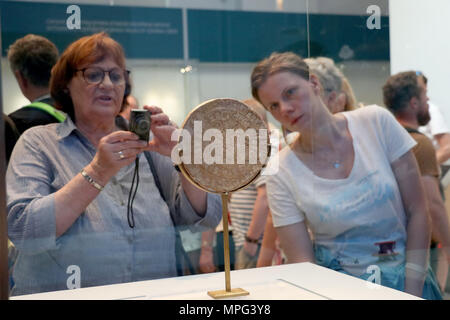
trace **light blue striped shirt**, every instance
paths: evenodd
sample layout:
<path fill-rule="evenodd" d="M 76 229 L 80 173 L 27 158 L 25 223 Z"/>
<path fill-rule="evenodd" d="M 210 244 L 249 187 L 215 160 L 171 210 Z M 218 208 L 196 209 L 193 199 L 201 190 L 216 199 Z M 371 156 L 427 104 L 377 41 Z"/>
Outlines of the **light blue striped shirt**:
<path fill-rule="evenodd" d="M 22 135 L 15 147 L 7 171 L 8 236 L 19 251 L 13 272 L 14 286 L 10 295 L 17 295 L 66 289 L 78 284 L 73 269 L 78 271 L 78 283 L 82 287 L 128 282 L 176 276 L 174 226 L 169 213 L 169 205 L 174 213 L 175 225 L 194 229 L 213 228 L 219 223 L 221 215 L 221 202 L 219 195 L 207 194 L 207 213 L 202 218 L 194 211 L 180 186 L 178 173 L 174 169 L 170 158 L 152 152 L 152 156 L 168 205 L 161 197 L 155 183 L 145 156 L 141 153 L 139 171 L 140 179 L 139 188 L 134 201 L 135 228 L 130 228 L 127 221 L 127 202 L 134 170 L 134 163 L 121 169 L 109 182 L 69 229 L 61 236 L 56 238 L 54 193 L 65 185 L 93 159 L 97 149 L 81 134 L 69 117 L 65 122 L 31 128 Z"/>

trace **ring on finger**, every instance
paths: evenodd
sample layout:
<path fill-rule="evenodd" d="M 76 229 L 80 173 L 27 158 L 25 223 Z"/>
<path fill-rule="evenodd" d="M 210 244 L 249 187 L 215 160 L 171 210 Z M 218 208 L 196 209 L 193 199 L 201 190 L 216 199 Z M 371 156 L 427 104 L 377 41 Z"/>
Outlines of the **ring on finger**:
<path fill-rule="evenodd" d="M 125 157 L 123 151 L 122 150 L 116 153 L 119 155 L 120 159 L 124 159 Z"/>

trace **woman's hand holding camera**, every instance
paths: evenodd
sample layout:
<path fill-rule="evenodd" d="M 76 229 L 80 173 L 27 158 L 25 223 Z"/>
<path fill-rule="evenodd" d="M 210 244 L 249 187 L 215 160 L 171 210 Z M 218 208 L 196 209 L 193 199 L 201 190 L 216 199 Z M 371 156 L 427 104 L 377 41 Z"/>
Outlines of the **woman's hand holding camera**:
<path fill-rule="evenodd" d="M 172 149 L 176 146 L 177 142 L 171 140 L 172 133 L 178 128 L 174 123 L 170 121 L 169 117 L 165 114 L 163 112 L 161 108 L 154 106 L 144 106 L 144 110 L 145 109 L 151 112 L 151 130 L 153 133 L 153 139 L 150 141 L 146 150 L 151 151 L 155 151 L 163 155 L 167 156 L 171 156 Z"/>
<path fill-rule="evenodd" d="M 147 145 L 146 141 L 139 140 L 139 137 L 135 134 L 129 131 L 116 131 L 100 139 L 97 149 L 97 152 L 94 158 L 89 165 L 93 172 L 93 178 L 104 185 L 123 167 L 130 164 L 135 160 L 137 155 L 144 150 Z"/>
<path fill-rule="evenodd" d="M 130 131 L 116 131 L 100 139 L 95 157 L 87 167 L 88 173 L 92 174 L 92 177 L 101 184 L 105 185 L 121 168 L 132 163 L 138 154 L 144 151 L 155 151 L 166 156 L 170 156 L 173 148 L 177 143 L 177 141 L 171 141 L 172 132 L 178 127 L 170 121 L 168 116 L 164 114 L 161 108 L 154 106 L 144 106 L 145 109 L 151 112 L 151 130 L 153 133 L 153 138 L 148 144 L 145 140 L 140 140 L 138 135 Z"/>

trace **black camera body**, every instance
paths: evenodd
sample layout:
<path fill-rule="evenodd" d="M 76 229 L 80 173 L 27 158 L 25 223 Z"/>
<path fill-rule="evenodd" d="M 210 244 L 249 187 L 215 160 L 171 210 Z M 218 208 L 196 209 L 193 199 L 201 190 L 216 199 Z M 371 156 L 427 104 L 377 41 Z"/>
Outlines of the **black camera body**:
<path fill-rule="evenodd" d="M 151 112 L 147 110 L 137 109 L 132 109 L 130 115 L 129 130 L 139 136 L 139 140 L 149 141 L 149 136 L 151 125 Z"/>

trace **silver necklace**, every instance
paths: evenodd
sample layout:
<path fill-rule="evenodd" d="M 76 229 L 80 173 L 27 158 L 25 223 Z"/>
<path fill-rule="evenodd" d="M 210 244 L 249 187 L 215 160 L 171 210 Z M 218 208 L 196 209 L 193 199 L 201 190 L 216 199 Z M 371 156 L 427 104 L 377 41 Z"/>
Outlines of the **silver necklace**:
<path fill-rule="evenodd" d="M 338 169 L 340 166 L 341 165 L 339 160 L 335 160 L 332 164 L 335 169 Z M 302 149 L 301 146 L 300 148 Z"/>

